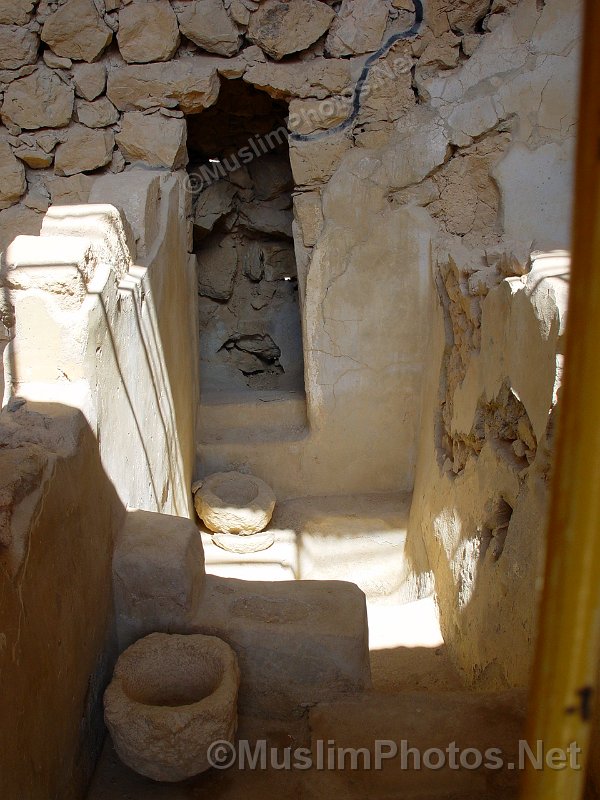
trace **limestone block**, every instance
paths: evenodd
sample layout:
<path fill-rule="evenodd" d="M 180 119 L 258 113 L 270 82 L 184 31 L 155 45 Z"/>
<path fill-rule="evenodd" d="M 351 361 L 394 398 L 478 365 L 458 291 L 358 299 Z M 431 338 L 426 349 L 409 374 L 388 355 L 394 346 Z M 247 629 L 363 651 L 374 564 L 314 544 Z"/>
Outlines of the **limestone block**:
<path fill-rule="evenodd" d="M 352 98 L 340 96 L 326 100 L 306 99 L 294 99 L 289 103 L 290 114 L 288 118 L 288 127 L 291 132 L 305 135 L 320 130 L 326 130 L 338 125 L 349 117 L 352 109 Z"/>
<path fill-rule="evenodd" d="M 53 160 L 53 156 L 51 153 L 47 153 L 42 149 L 38 147 L 33 147 L 23 146 L 18 148 L 14 152 L 15 156 L 33 169 L 42 169 L 51 166 Z"/>
<path fill-rule="evenodd" d="M 256 198 L 260 200 L 271 200 L 293 189 L 293 179 L 289 160 L 286 156 L 274 154 L 268 154 L 258 159 L 253 160 L 248 167 L 254 186 Z"/>
<path fill-rule="evenodd" d="M 295 260 L 293 244 L 290 240 L 274 240 L 266 239 L 261 241 L 253 240 L 244 247 L 244 273 L 253 280 L 260 280 L 264 277 L 267 282 L 279 281 L 296 274 Z M 273 290 L 261 285 L 260 289 L 264 290 L 263 300 L 269 300 L 273 295 Z M 263 307 L 264 302 L 259 300 L 259 307 Z"/>
<path fill-rule="evenodd" d="M 72 59 L 58 56 L 49 49 L 45 49 L 43 52 L 43 60 L 47 66 L 53 69 L 70 69 L 73 64 Z"/>
<path fill-rule="evenodd" d="M 92 186 L 94 182 L 95 178 L 91 176 L 83 174 L 77 174 L 70 177 L 51 176 L 46 179 L 47 187 L 50 193 L 52 205 L 75 205 L 87 203 Z"/>
<path fill-rule="evenodd" d="M 94 62 L 112 40 L 112 32 L 99 14 L 92 0 L 68 0 L 65 4 L 59 7 L 45 22 L 41 34 L 42 41 L 46 42 L 57 55 L 88 62 Z"/>
<path fill-rule="evenodd" d="M 29 21 L 35 5 L 35 0 L 0 0 L 0 24 L 8 24 L 25 25 Z"/>
<path fill-rule="evenodd" d="M 261 202 L 245 203 L 240 205 L 240 223 L 245 227 L 251 230 L 272 235 L 292 237 L 292 222 L 293 218 L 292 211 L 287 209 L 280 209 L 274 201 L 263 201 Z"/>
<path fill-rule="evenodd" d="M 120 111 L 142 110 L 155 106 L 178 107 L 186 114 L 197 113 L 214 104 L 218 96 L 220 85 L 217 70 L 212 59 L 204 60 L 197 58 L 184 58 L 165 64 L 150 64 L 146 66 L 130 65 L 113 70 L 108 77 L 107 96 Z"/>
<path fill-rule="evenodd" d="M 228 642 L 238 654 L 241 672 L 240 711 L 268 718 L 284 718 L 297 715 L 309 704 L 370 687 L 370 673 L 365 596 L 356 585 L 340 581 L 244 581 L 207 576 L 204 592 L 192 622 L 185 630 L 216 635 Z"/>
<path fill-rule="evenodd" d="M 447 12 L 450 26 L 452 30 L 462 33 L 469 33 L 474 31 L 477 25 L 486 15 L 489 11 L 490 7 L 488 0 L 460 0 L 452 9 Z"/>
<path fill-rule="evenodd" d="M 2 111 L 2 120 L 8 120 L 24 129 L 34 129 L 46 127 L 63 127 L 68 125 L 72 114 L 74 102 L 74 91 L 64 84 L 57 75 L 45 66 L 40 66 L 34 73 L 11 83 L 5 95 Z"/>
<path fill-rule="evenodd" d="M 125 630 L 132 620 L 140 620 L 139 636 L 157 630 L 173 630 L 186 620 L 193 609 L 204 582 L 204 555 L 201 537 L 196 525 L 188 519 L 150 512 L 135 510 L 128 513 L 125 523 L 117 539 L 113 561 L 113 575 L 116 611 L 120 630 Z M 120 635 L 120 648 L 127 645 Z"/>
<path fill-rule="evenodd" d="M 171 169 L 178 169 L 187 163 L 186 137 L 187 131 L 185 120 L 176 118 L 167 118 L 159 114 L 144 115 L 140 112 L 130 112 L 123 115 L 121 131 L 116 137 L 117 144 L 129 161 L 142 161 L 151 166 L 162 166 Z"/>
<path fill-rule="evenodd" d="M 276 99 L 294 97 L 306 98 L 311 97 L 323 99 L 333 94 L 338 94 L 348 87 L 351 81 L 350 66 L 347 60 L 316 58 L 310 61 L 292 64 L 255 63 L 249 66 L 244 75 L 243 80 L 263 90 Z"/>
<path fill-rule="evenodd" d="M 131 251 L 128 245 L 130 232 L 119 210 L 111 204 L 92 204 L 88 203 L 84 206 L 74 206 L 67 209 L 50 207 L 44 218 L 41 234 L 46 240 L 46 246 L 56 241 L 79 241 L 85 243 L 92 251 L 95 259 L 105 264 L 110 264 L 112 273 L 119 279 L 126 274 L 132 265 Z M 91 269 L 85 264 L 86 271 Z"/>
<path fill-rule="evenodd" d="M 36 146 L 40 147 L 45 153 L 51 153 L 58 143 L 64 139 L 65 134 L 65 130 L 47 130 L 49 131 L 44 131 L 36 135 L 35 140 Z"/>
<path fill-rule="evenodd" d="M 224 180 L 220 180 L 204 188 L 199 195 L 196 204 L 195 210 L 194 225 L 205 232 L 211 231 L 218 220 L 232 209 L 234 197 L 236 192 L 236 187 L 229 182 Z"/>
<path fill-rule="evenodd" d="M 337 17 L 331 26 L 326 42 L 326 49 L 329 54 L 335 57 L 366 53 L 377 50 L 382 42 L 387 22 L 388 12 L 388 6 L 378 0 L 343 0 L 341 8 Z"/>
<path fill-rule="evenodd" d="M 26 28 L 9 25 L 0 25 L 0 69 L 16 69 L 22 66 L 35 63 L 37 59 L 37 55 L 39 39 L 37 35 Z"/>
<path fill-rule="evenodd" d="M 0 83 L 7 85 L 18 79 L 32 74 L 36 69 L 35 65 L 26 65 L 14 70 L 0 70 Z"/>
<path fill-rule="evenodd" d="M 322 183 L 328 180 L 336 169 L 342 156 L 351 146 L 351 140 L 342 133 L 333 135 L 326 139 L 306 142 L 290 142 L 290 161 L 294 178 L 296 185 L 308 186 Z"/>
<path fill-rule="evenodd" d="M 161 196 L 161 183 L 165 173 L 145 168 L 131 168 L 126 173 L 116 175 L 108 174 L 102 175 L 96 180 L 89 199 L 90 203 L 110 203 L 119 209 L 132 231 L 135 242 L 136 257 L 143 260 L 135 263 L 145 265 L 153 250 L 156 239 L 160 232 Z"/>
<path fill-rule="evenodd" d="M 23 199 L 24 205 L 33 210 L 43 213 L 47 212 L 50 202 L 50 197 L 48 192 L 42 187 L 29 190 Z"/>
<path fill-rule="evenodd" d="M 175 14 L 168 0 L 150 0 L 146 2 L 134 1 L 120 10 L 117 40 L 121 54 L 127 63 L 143 63 L 169 60 L 174 55 L 179 43 L 179 31 Z"/>
<path fill-rule="evenodd" d="M 22 163 L 14 156 L 9 144 L 7 142 L 0 140 L 0 209 L 5 209 L 18 202 L 20 198 L 24 193 L 26 189 L 25 171 Z"/>
<path fill-rule="evenodd" d="M 4 252 L 8 246 L 14 239 L 17 235 L 26 235 L 35 236 L 39 235 L 43 218 L 41 214 L 37 213 L 33 210 L 22 205 L 15 205 L 0 212 L 0 252 Z"/>
<path fill-rule="evenodd" d="M 460 37 L 456 36 L 453 32 L 448 31 L 443 34 L 435 37 L 430 32 L 423 37 L 423 41 L 427 43 L 420 57 L 419 65 L 434 65 L 444 68 L 453 68 L 458 64 L 459 54 Z"/>
<path fill-rule="evenodd" d="M 327 5 L 317 0 L 296 0 L 292 4 L 279 0 L 265 0 L 256 11 L 252 14 L 248 28 L 248 37 L 266 53 L 277 60 L 288 54 L 304 50 L 319 39 L 328 29 L 335 17 L 335 12 Z"/>
<path fill-rule="evenodd" d="M 319 234 L 323 225 L 323 216 L 320 193 L 318 192 L 302 192 L 294 195 L 294 216 L 300 228 L 303 242 L 306 247 L 311 247 L 315 245 Z"/>
<path fill-rule="evenodd" d="M 250 19 L 251 9 L 240 0 L 232 0 L 231 4 L 229 8 L 229 12 L 233 20 L 241 26 L 247 27 Z"/>
<path fill-rule="evenodd" d="M 95 101 L 91 102 L 83 100 L 76 100 L 75 108 L 78 121 L 90 128 L 101 128 L 109 126 L 117 122 L 119 118 L 119 113 L 112 103 L 106 97 L 102 97 Z"/>
<path fill-rule="evenodd" d="M 104 91 L 106 84 L 106 68 L 104 64 L 100 63 L 94 63 L 92 64 L 76 64 L 73 69 L 73 78 L 76 94 L 86 100 L 91 101 L 95 99 Z"/>
<path fill-rule="evenodd" d="M 69 130 L 64 142 L 58 145 L 55 156 L 55 173 L 60 176 L 69 176 L 81 172 L 91 171 L 107 164 L 111 161 L 114 144 L 114 135 L 112 131 L 98 130 L 91 130 L 83 125 L 74 124 Z"/>
<path fill-rule="evenodd" d="M 286 242 L 272 242 L 263 244 L 264 270 L 264 276 L 266 281 L 278 281 L 295 276 L 297 272 L 293 243 L 285 241 Z"/>
<path fill-rule="evenodd" d="M 262 480 L 254 476 L 232 471 L 213 474 L 205 479 L 195 493 L 194 500 L 196 510 L 208 529 L 212 531 L 247 536 L 264 530 L 270 521 L 275 507 L 276 499 L 272 489 Z"/>
<path fill-rule="evenodd" d="M 238 262 L 237 252 L 234 239 L 230 237 L 213 238 L 203 246 L 202 252 L 197 258 L 198 286 L 198 294 L 208 297 L 218 300 L 227 300 L 232 296 Z"/>
<path fill-rule="evenodd" d="M 237 725 L 237 701 L 240 673 L 235 653 L 227 643 L 214 636 L 153 633 L 129 647 L 118 659 L 113 678 L 104 696 L 105 718 L 117 752 L 123 762 L 141 774 L 156 781 L 175 782 L 187 779 L 208 769 L 211 765 L 208 754 L 213 743 L 219 741 L 234 742 Z"/>
<path fill-rule="evenodd" d="M 179 25 L 182 33 L 193 42 L 206 51 L 226 56 L 235 55 L 239 50 L 241 38 L 239 30 L 226 12 L 221 0 L 197 0 L 188 4 L 186 8 L 178 14 Z"/>

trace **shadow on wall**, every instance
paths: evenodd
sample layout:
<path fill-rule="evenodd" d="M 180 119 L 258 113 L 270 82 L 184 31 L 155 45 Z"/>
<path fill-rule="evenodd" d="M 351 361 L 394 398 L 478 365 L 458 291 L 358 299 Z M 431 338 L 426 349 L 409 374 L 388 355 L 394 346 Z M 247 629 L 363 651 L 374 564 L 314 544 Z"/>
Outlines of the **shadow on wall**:
<path fill-rule="evenodd" d="M 14 403 L 0 413 L 0 482 L 2 489 L 0 555 L 0 670 L 5 691 L 0 692 L 0 718 L 13 722 L 0 728 L 2 795 L 7 798 L 79 800 L 91 776 L 104 739 L 102 696 L 117 653 L 111 578 L 113 544 L 126 512 L 101 464 L 95 435 L 79 410 L 61 404 L 35 403 Z"/>
<path fill-rule="evenodd" d="M 196 310 L 189 300 L 195 281 L 185 249 L 185 219 L 179 214 L 184 200 L 181 177 L 144 169 L 99 179 L 97 194 L 114 196 L 123 212 L 110 205 L 52 207 L 45 217 L 40 237 L 18 237 L 8 249 L 3 261 L 2 286 L 11 317 L 13 340 L 7 349 L 7 393 L 31 399 L 66 401 L 81 408 L 97 433 L 102 459 L 125 505 L 187 516 L 192 514 L 190 491 L 194 454 L 194 435 L 197 389 L 197 362 L 194 345 Z M 126 184 L 132 198 L 128 207 L 122 197 Z M 143 265 L 135 265 L 136 248 Z"/>
<path fill-rule="evenodd" d="M 431 362 L 425 399 L 419 464 L 409 531 L 408 550 L 415 562 L 432 566 L 444 638 L 468 685 L 492 690 L 527 685 L 535 645 L 538 598 L 545 554 L 545 530 L 555 422 L 558 406 L 568 289 L 568 257 L 563 253 L 536 254 L 530 270 L 506 277 L 493 272 L 464 275 L 455 264 L 441 276 L 440 294 L 432 313 Z M 476 294 L 480 311 L 468 320 L 464 309 L 472 311 Z M 481 286 L 486 276 L 489 282 L 482 293 Z"/>

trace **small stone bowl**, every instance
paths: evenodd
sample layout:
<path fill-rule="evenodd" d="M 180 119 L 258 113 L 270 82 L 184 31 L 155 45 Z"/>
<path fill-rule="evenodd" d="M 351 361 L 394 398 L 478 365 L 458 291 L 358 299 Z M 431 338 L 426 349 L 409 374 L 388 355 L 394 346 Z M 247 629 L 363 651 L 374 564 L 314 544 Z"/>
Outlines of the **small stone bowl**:
<path fill-rule="evenodd" d="M 154 633 L 139 640 L 122 653 L 117 662 L 113 678 L 104 695 L 105 720 L 120 759 L 135 771 L 156 781 L 173 782 L 184 780 L 205 771 L 210 765 L 207 755 L 211 743 L 221 740 L 233 743 L 237 724 L 237 699 L 240 677 L 236 654 L 227 643 L 214 636 Z"/>
<path fill-rule="evenodd" d="M 214 532 L 247 536 L 264 530 L 271 520 L 276 501 L 274 492 L 265 482 L 254 476 L 233 471 L 212 474 L 196 486 L 194 501 L 198 514 L 208 529 Z"/>

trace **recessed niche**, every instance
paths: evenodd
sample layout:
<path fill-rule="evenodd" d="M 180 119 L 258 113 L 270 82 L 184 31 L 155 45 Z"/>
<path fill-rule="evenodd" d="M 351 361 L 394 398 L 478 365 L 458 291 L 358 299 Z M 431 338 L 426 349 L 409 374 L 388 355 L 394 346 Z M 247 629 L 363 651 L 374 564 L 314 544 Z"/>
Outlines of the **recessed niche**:
<path fill-rule="evenodd" d="M 194 251 L 197 263 L 198 286 L 201 392 L 205 393 L 261 390 L 304 391 L 302 341 L 297 275 L 292 234 L 292 198 L 293 182 L 289 158 L 286 123 L 287 105 L 272 98 L 240 80 L 222 81 L 218 102 L 201 114 L 188 118 L 189 171 L 194 192 Z"/>

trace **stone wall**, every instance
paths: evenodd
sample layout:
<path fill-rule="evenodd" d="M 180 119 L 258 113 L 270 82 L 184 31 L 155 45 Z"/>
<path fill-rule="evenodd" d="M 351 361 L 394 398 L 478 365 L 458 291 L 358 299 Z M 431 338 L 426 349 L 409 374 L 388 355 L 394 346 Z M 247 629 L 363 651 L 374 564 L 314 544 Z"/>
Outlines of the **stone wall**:
<path fill-rule="evenodd" d="M 309 435 L 284 454 L 285 471 L 271 457 L 224 465 L 250 468 L 278 485 L 281 494 L 387 491 L 413 487 L 431 276 L 430 241 L 439 218 L 460 238 L 477 237 L 454 220 L 461 213 L 455 188 L 465 174 L 470 184 L 459 191 L 476 225 L 494 228 L 499 205 L 494 179 L 483 173 L 500 159 L 515 115 L 509 106 L 493 115 L 472 109 L 473 120 L 464 130 L 434 94 L 440 80 L 476 56 L 517 6 L 526 6 L 533 23 L 540 14 L 534 0 L 520 3 L 465 0 L 449 10 L 442 0 L 425 3 L 425 20 L 420 23 L 420 3 L 409 0 L 359 1 L 204 0 L 200 2 L 73 0 L 55 4 L 43 1 L 11 4 L 2 13 L 5 38 L 23 40 L 21 59 L 5 61 L 1 78 L 5 177 L 0 215 L 0 249 L 18 232 L 34 233 L 48 204 L 85 202 L 98 173 L 124 171 L 131 163 L 173 169 L 185 165 L 187 127 L 216 105 L 224 80 L 240 79 L 289 106 L 290 156 L 295 191 L 293 233 L 301 310 Z M 256 357 L 237 340 L 226 352 L 245 362 Z M 263 332 L 262 362 L 277 366 Z M 263 298 L 273 288 L 267 281 L 249 289 Z M 189 251 L 194 249 L 192 210 L 189 206 Z M 502 67 L 491 67 L 489 74 L 502 73 Z"/>
<path fill-rule="evenodd" d="M 103 465 L 125 506 L 193 517 L 191 486 L 195 455 L 194 435 L 197 394 L 196 304 L 188 302 L 195 285 L 194 267 L 185 251 L 185 202 L 182 177 L 147 170 L 107 176 L 96 181 L 93 199 L 110 200 L 118 206 L 105 204 L 51 207 L 44 219 L 40 237 L 18 236 L 4 254 L 0 290 L 10 313 L 9 330 L 12 339 L 5 350 L 6 402 L 15 397 L 35 401 L 55 402 L 82 409 L 98 440 Z"/>
<path fill-rule="evenodd" d="M 445 642 L 468 683 L 485 689 L 527 685 L 535 643 L 537 604 L 543 571 L 545 518 L 549 494 L 549 473 L 560 382 L 568 281 L 568 259 L 572 158 L 576 122 L 579 4 L 555 0 L 540 7 L 523 1 L 493 30 L 459 72 L 423 82 L 433 125 L 423 139 L 445 130 L 451 155 L 421 181 L 394 195 L 403 202 L 424 204 L 439 226 L 434 248 L 435 288 L 430 315 L 429 368 L 424 390 L 419 458 L 408 540 L 418 572 L 433 574 Z"/>
<path fill-rule="evenodd" d="M 116 638 L 111 586 L 112 545 L 126 513 L 101 465 L 95 437 L 79 411 L 60 404 L 14 403 L 0 413 L 0 668 L 4 690 L 0 694 L 0 747 L 2 752 L 1 793 L 4 798 L 81 800 L 104 741 L 102 698 L 116 655 Z"/>

